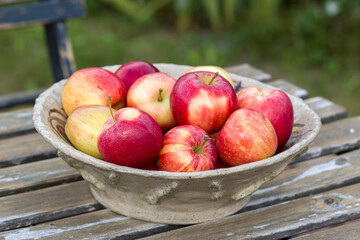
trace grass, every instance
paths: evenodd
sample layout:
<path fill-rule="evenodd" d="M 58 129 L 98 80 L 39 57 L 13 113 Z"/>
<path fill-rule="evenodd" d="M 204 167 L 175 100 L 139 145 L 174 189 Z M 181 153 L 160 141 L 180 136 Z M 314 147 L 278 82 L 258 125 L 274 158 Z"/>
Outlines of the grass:
<path fill-rule="evenodd" d="M 216 65 L 224 67 L 237 64 L 247 63 L 271 73 L 274 79 L 284 79 L 308 90 L 311 96 L 321 96 L 331 100 L 347 108 L 350 116 L 360 115 L 360 110 L 357 105 L 360 101 L 360 49 L 360 18 L 348 19 L 349 13 L 345 12 L 342 16 L 334 19 L 314 19 L 312 4 L 306 4 L 300 10 L 294 8 L 272 15 L 256 12 L 246 17 L 240 17 L 236 26 L 213 31 L 209 26 L 198 26 L 185 29 L 176 29 L 177 23 L 169 20 L 168 16 L 151 18 L 144 23 L 138 23 L 118 12 L 98 4 L 91 3 L 87 17 L 69 20 L 67 25 L 78 69 L 88 67 L 120 64 L 134 60 L 144 60 L 155 63 L 162 62 L 191 65 Z M 46 87 L 52 84 L 51 72 L 44 39 L 44 32 L 42 26 L 34 26 L 0 32 L 0 94 Z M 260 20 L 252 16 L 263 16 Z M 356 13 L 360 7 L 353 9 Z M 289 20 L 284 22 L 284 18 Z"/>

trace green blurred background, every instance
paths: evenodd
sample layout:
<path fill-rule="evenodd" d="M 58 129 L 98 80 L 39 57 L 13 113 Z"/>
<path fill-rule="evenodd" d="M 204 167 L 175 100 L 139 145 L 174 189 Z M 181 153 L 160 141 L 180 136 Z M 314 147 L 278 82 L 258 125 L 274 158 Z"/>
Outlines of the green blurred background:
<path fill-rule="evenodd" d="M 68 31 L 73 47 L 77 68 L 118 64 L 136 60 L 145 60 L 153 63 L 162 62 L 192 65 L 217 65 L 223 67 L 244 63 L 248 63 L 269 73 L 276 79 L 284 79 L 308 90 L 311 96 L 322 96 L 346 107 L 350 116 L 359 115 L 360 91 L 360 0 L 348 0 L 299 1 L 291 0 L 185 0 L 88 0 L 87 5 L 87 14 L 84 18 L 72 19 L 67 22 Z M 0 94 L 29 90 L 50 86 L 52 82 L 50 67 L 45 45 L 44 32 L 42 26 L 34 26 L 0 32 Z"/>

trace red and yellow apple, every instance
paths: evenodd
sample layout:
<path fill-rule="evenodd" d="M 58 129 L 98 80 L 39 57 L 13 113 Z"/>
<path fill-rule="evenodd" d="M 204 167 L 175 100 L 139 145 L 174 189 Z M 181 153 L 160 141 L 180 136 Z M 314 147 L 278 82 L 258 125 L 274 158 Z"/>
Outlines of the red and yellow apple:
<path fill-rule="evenodd" d="M 176 81 L 175 79 L 164 73 L 160 72 L 157 72 L 144 75 L 134 82 L 129 89 L 127 95 L 127 106 L 136 108 L 140 109 L 144 111 L 154 118 L 161 128 L 164 133 L 176 125 L 173 115 L 171 111 L 169 101 L 171 92 Z"/>
<path fill-rule="evenodd" d="M 111 104 L 114 109 L 119 109 L 125 105 L 126 95 L 127 90 L 125 85 L 122 80 L 118 78 L 115 74 L 107 70 L 101 68 L 97 68 L 87 68 L 79 70 L 72 74 L 62 89 L 62 105 L 67 115 L 70 115 L 75 108 L 84 105 L 100 105 L 107 106 L 109 94 L 111 97 Z"/>
<path fill-rule="evenodd" d="M 125 84 L 127 89 L 129 89 L 132 84 L 140 77 L 147 74 L 156 72 L 160 71 L 154 66 L 150 63 L 145 61 L 133 61 L 124 64 L 119 67 L 115 73 L 119 78 L 123 80 Z"/>
<path fill-rule="evenodd" d="M 162 133 L 160 127 L 150 115 L 141 110 L 135 108 L 127 107 L 119 110 L 105 122 L 101 131 L 98 137 L 98 148 L 101 155 L 105 161 L 124 166 L 140 168 L 146 167 L 156 161 L 157 156 L 162 146 Z"/>
<path fill-rule="evenodd" d="M 290 99 L 284 91 L 273 89 L 265 89 L 253 87 L 246 87 L 238 92 L 237 96 L 239 108 L 250 108 L 262 113 L 269 119 L 273 126 L 276 132 L 278 140 L 278 149 L 282 148 L 286 143 L 290 137 L 293 128 L 294 120 L 294 113 L 292 104 Z"/>
<path fill-rule="evenodd" d="M 217 72 L 223 77 L 227 80 L 228 80 L 230 84 L 234 87 L 234 84 L 232 79 L 228 72 L 224 69 L 220 67 L 216 66 L 208 65 L 204 66 L 198 66 L 194 67 L 182 74 L 183 75 L 190 72 L 205 71 L 216 73 Z"/>
<path fill-rule="evenodd" d="M 243 108 L 232 113 L 226 122 L 216 138 L 216 146 L 220 159 L 226 164 L 233 166 L 249 163 L 265 159 L 273 155 L 276 151 L 278 143 L 276 133 L 270 121 L 261 113 L 251 109 Z"/>
<path fill-rule="evenodd" d="M 181 125 L 173 128 L 164 135 L 163 146 L 158 156 L 157 164 L 160 170 L 174 172 L 189 172 L 209 170 L 214 169 L 217 159 L 216 147 L 213 141 L 205 131 L 199 127 L 188 125 Z"/>
<path fill-rule="evenodd" d="M 194 125 L 200 127 L 210 134 L 219 130 L 223 125 L 232 112 L 238 108 L 236 94 L 230 83 L 224 78 L 216 73 L 203 71 L 205 72 L 190 72 L 180 77 L 174 85 L 170 98 L 170 106 L 175 120 L 178 125 Z"/>
<path fill-rule="evenodd" d="M 102 158 L 99 152 L 97 145 L 97 139 L 100 132 L 104 123 L 111 117 L 110 111 L 108 107 L 99 105 L 85 105 L 77 108 L 70 114 L 65 125 L 65 131 L 66 135 L 75 148 L 89 155 L 100 159 Z M 114 113 L 115 111 L 113 108 L 112 110 Z"/>

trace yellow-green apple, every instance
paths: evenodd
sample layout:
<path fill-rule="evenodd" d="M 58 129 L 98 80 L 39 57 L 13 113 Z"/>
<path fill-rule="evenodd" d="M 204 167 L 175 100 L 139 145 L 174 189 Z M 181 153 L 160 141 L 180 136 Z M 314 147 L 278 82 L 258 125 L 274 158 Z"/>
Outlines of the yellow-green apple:
<path fill-rule="evenodd" d="M 202 129 L 196 126 L 188 125 L 182 125 L 173 128 L 164 135 L 163 146 L 158 156 L 157 164 L 160 170 L 174 172 L 189 172 L 209 170 L 214 169 L 217 159 L 217 154 L 215 144 L 208 134 Z"/>
<path fill-rule="evenodd" d="M 127 106 L 136 108 L 140 109 L 144 111 L 154 118 L 161 128 L 164 133 L 176 125 L 173 115 L 171 111 L 169 101 L 171 92 L 176 81 L 175 79 L 164 73 L 160 72 L 156 72 L 154 73 L 146 74 L 135 81 L 128 90 L 127 97 Z"/>
<path fill-rule="evenodd" d="M 234 87 L 234 84 L 232 79 L 228 72 L 224 69 L 220 67 L 216 66 L 208 65 L 204 66 L 198 66 L 194 67 L 182 74 L 183 75 L 190 72 L 205 71 L 207 71 L 215 73 L 217 72 L 227 80 L 228 80 L 230 84 Z"/>
<path fill-rule="evenodd" d="M 277 146 L 277 140 L 276 133 L 270 121 L 261 113 L 251 109 L 245 108 L 234 111 L 226 122 L 216 138 L 216 147 L 221 161 L 231 166 L 235 166 L 256 161 L 262 160 L 271 156 L 276 152 Z"/>
<path fill-rule="evenodd" d="M 273 126 L 276 132 L 278 140 L 278 149 L 282 148 L 286 143 L 290 137 L 293 127 L 294 120 L 294 116 L 293 107 L 290 99 L 287 94 L 280 90 L 272 89 L 265 89 L 253 87 L 246 87 L 238 92 L 237 96 L 239 108 L 249 108 L 253 109 L 262 113 L 269 119 Z"/>
<path fill-rule="evenodd" d="M 111 117 L 110 111 L 108 107 L 99 105 L 84 105 L 75 109 L 69 116 L 65 125 L 65 131 L 66 135 L 75 148 L 83 152 L 96 158 L 102 158 L 99 152 L 97 145 L 97 139 L 100 132 L 104 123 Z M 113 108 L 112 110 L 114 113 L 115 111 Z"/>
<path fill-rule="evenodd" d="M 73 73 L 65 84 L 62 90 L 62 105 L 67 115 L 70 115 L 74 109 L 82 105 L 100 105 L 107 106 L 109 94 L 111 96 L 111 104 L 114 109 L 119 109 L 125 105 L 126 95 L 127 90 L 125 85 L 122 80 L 118 78 L 115 74 L 107 70 L 100 68 L 93 67 L 79 70 Z"/>
<path fill-rule="evenodd" d="M 133 61 L 124 64 L 119 67 L 115 73 L 117 76 L 123 80 L 127 88 L 128 89 L 138 78 L 142 76 L 150 73 L 159 72 L 159 70 L 154 66 L 150 63 L 145 61 Z"/>
<path fill-rule="evenodd" d="M 180 77 L 176 82 L 170 96 L 170 106 L 175 120 L 178 125 L 193 125 L 201 127 L 210 134 L 219 130 L 223 125 L 232 112 L 238 108 L 236 94 L 230 83 L 224 78 L 216 73 L 203 71 L 198 72 L 190 72 Z"/>
<path fill-rule="evenodd" d="M 124 166 L 140 168 L 146 167 L 156 161 L 157 156 L 162 146 L 162 133 L 160 128 L 156 121 L 148 114 L 141 110 L 129 107 L 126 107 L 119 110 L 105 122 L 98 138 L 98 147 L 101 155 L 105 161 Z"/>

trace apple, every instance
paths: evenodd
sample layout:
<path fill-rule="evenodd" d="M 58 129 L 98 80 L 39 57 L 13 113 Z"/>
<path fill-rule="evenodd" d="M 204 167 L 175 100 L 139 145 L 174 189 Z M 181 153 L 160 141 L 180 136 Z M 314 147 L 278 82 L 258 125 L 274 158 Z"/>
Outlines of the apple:
<path fill-rule="evenodd" d="M 216 146 L 220 158 L 226 165 L 235 166 L 261 160 L 272 156 L 276 151 L 278 143 L 276 133 L 271 123 L 263 114 L 252 109 L 242 108 L 232 113 L 226 122 L 216 138 Z"/>
<path fill-rule="evenodd" d="M 229 74 L 226 70 L 222 68 L 217 66 L 208 65 L 206 66 L 198 66 L 194 67 L 187 71 L 183 74 L 181 75 L 183 75 L 190 72 L 205 71 L 207 71 L 215 73 L 217 72 L 223 77 L 227 80 L 228 80 L 230 84 L 234 87 L 234 84 L 232 79 Z"/>
<path fill-rule="evenodd" d="M 125 105 L 126 95 L 127 90 L 125 85 L 122 80 L 118 78 L 115 74 L 105 69 L 92 67 L 94 68 L 86 68 L 77 71 L 72 74 L 63 87 L 62 92 L 62 105 L 67 115 L 70 115 L 75 108 L 84 105 L 100 105 L 107 106 L 108 97 L 111 95 L 111 104 L 114 109 L 119 109 Z"/>
<path fill-rule="evenodd" d="M 105 161 L 124 166 L 139 168 L 145 167 L 155 162 L 158 154 L 162 146 L 162 133 L 160 127 L 150 115 L 141 110 L 130 107 L 126 107 L 119 110 L 105 122 L 101 131 L 98 137 L 98 148 L 101 155 Z"/>
<path fill-rule="evenodd" d="M 290 137 L 293 128 L 294 120 L 294 113 L 292 104 L 290 99 L 286 93 L 280 90 L 272 89 L 265 89 L 253 87 L 246 87 L 238 92 L 237 96 L 239 108 L 249 108 L 253 109 L 262 113 L 269 119 L 273 126 L 276 132 L 278 140 L 278 149 L 281 149 L 286 143 Z"/>
<path fill-rule="evenodd" d="M 129 89 L 132 84 L 140 77 L 147 74 L 156 72 L 160 71 L 154 66 L 150 63 L 145 61 L 133 61 L 124 64 L 119 67 L 115 73 L 119 78 L 123 80 L 125 84 L 127 89 Z"/>
<path fill-rule="evenodd" d="M 214 169 L 217 159 L 217 154 L 215 145 L 213 141 L 205 131 L 199 127 L 190 125 L 182 125 L 173 128 L 164 135 L 163 146 L 158 156 L 157 164 L 160 170 L 174 172 L 189 172 L 209 170 Z"/>
<path fill-rule="evenodd" d="M 128 91 L 127 96 L 127 106 L 137 108 L 142 110 L 149 114 L 159 125 L 164 133 L 176 125 L 173 115 L 171 111 L 169 101 L 171 92 L 177 80 L 164 73 L 160 72 L 153 73 L 147 74 L 141 77 L 132 84 Z"/>
<path fill-rule="evenodd" d="M 202 71 L 200 72 L 190 72 L 180 77 L 174 85 L 170 98 L 170 106 L 175 120 L 178 125 L 194 125 L 200 127 L 210 134 L 220 130 L 223 125 L 232 112 L 238 108 L 236 94 L 230 83 L 224 78 L 217 73 Z"/>
<path fill-rule="evenodd" d="M 232 167 L 230 166 L 219 160 L 218 160 L 214 168 L 215 169 L 219 169 Z"/>
<path fill-rule="evenodd" d="M 85 105 L 77 108 L 70 114 L 65 125 L 65 131 L 66 135 L 75 148 L 89 155 L 100 159 L 102 158 L 99 152 L 97 145 L 97 139 L 100 132 L 104 123 L 111 117 L 110 111 L 108 107 L 99 105 Z M 114 113 L 115 111 L 113 108 L 112 110 Z"/>

